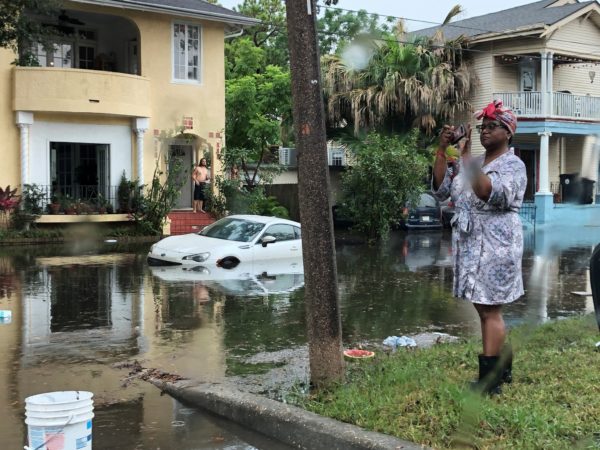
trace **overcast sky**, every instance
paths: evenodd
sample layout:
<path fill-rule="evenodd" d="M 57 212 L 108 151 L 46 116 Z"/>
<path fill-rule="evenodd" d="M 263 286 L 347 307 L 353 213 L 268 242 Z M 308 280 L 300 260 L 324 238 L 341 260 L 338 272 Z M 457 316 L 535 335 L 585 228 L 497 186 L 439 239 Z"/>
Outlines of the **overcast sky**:
<path fill-rule="evenodd" d="M 339 0 L 337 7 L 352 10 L 365 9 L 369 12 L 400 17 L 404 17 L 408 19 L 417 19 L 435 22 L 442 22 L 453 5 L 460 4 L 465 12 L 454 20 L 457 20 L 477 16 L 533 2 L 532 0 L 505 0 L 501 2 L 494 2 L 487 0 L 368 0 Z M 427 23 L 420 23 L 411 20 L 406 22 L 407 27 L 410 31 L 433 26 Z M 221 5 L 231 8 L 242 2 L 238 0 L 220 0 Z"/>

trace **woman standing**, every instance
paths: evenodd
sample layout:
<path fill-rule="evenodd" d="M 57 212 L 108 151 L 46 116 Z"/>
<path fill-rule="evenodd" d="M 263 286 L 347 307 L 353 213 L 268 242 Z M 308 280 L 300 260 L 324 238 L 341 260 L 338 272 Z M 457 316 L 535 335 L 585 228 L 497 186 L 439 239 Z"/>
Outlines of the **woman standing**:
<path fill-rule="evenodd" d="M 500 384 L 512 381 L 512 355 L 509 347 L 504 347 L 506 332 L 502 314 L 502 305 L 515 301 L 524 294 L 521 269 L 523 248 L 522 225 L 518 212 L 522 203 L 527 183 L 526 169 L 524 164 L 509 147 L 516 130 L 517 118 L 510 109 L 504 108 L 499 99 L 474 115 L 483 123 L 477 127 L 481 134 L 480 139 L 486 154 L 474 158 L 471 154 L 471 129 L 468 125 L 458 166 L 449 169 L 446 159 L 446 153 L 454 128 L 446 125 L 442 132 L 434 165 L 432 187 L 437 199 L 444 200 L 450 196 L 455 205 L 455 214 L 451 222 L 453 229 L 452 237 L 454 272 L 453 295 L 472 302 L 480 318 L 483 344 L 483 353 L 479 355 L 479 377 L 474 387 L 482 392 L 494 394 L 501 392 Z"/>

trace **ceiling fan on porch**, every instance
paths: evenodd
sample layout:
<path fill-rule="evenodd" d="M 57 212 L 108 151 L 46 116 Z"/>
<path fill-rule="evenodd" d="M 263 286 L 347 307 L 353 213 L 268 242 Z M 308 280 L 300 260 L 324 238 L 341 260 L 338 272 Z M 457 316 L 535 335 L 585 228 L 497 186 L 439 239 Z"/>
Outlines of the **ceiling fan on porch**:
<path fill-rule="evenodd" d="M 66 24 L 82 26 L 86 24 L 85 23 L 76 18 L 67 15 L 66 10 L 63 9 L 58 17 L 59 23 L 59 24 L 63 25 Z"/>

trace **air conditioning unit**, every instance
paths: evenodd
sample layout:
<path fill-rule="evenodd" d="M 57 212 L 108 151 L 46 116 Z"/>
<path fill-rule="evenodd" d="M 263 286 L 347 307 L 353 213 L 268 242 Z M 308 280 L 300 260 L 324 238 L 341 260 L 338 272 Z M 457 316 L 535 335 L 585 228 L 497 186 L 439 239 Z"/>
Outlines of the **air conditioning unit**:
<path fill-rule="evenodd" d="M 283 148 L 279 148 L 279 164 L 289 167 L 297 167 L 297 148 L 285 148 L 281 147 Z"/>

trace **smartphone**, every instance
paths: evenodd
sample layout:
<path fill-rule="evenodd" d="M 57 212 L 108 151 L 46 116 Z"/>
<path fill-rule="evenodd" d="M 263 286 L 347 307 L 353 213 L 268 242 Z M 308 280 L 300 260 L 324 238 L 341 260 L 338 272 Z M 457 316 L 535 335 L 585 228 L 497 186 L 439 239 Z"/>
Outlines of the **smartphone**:
<path fill-rule="evenodd" d="M 457 127 L 455 127 L 450 143 L 454 145 L 464 137 L 465 137 L 467 132 L 465 124 L 461 124 Z"/>

